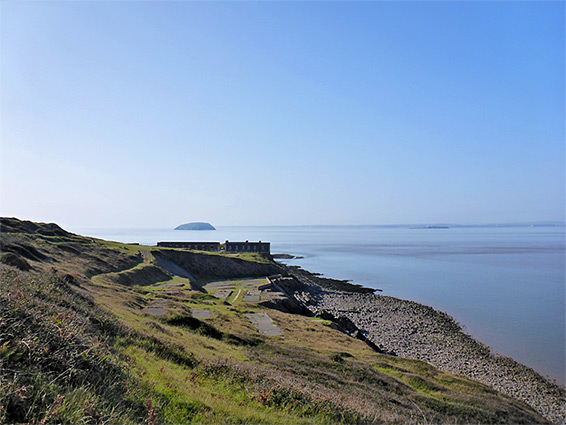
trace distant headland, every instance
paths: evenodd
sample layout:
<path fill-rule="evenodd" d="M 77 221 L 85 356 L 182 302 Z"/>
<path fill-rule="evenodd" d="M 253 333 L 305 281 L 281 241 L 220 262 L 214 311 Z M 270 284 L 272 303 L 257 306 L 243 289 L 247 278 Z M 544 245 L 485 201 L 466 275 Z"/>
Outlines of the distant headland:
<path fill-rule="evenodd" d="M 190 223 L 182 224 L 176 227 L 175 230 L 217 230 L 210 223 L 202 222 L 192 222 Z"/>

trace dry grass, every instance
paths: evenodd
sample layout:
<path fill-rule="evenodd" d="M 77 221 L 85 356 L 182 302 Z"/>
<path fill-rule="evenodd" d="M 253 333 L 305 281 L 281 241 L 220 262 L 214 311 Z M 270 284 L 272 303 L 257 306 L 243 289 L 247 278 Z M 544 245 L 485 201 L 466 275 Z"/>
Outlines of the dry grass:
<path fill-rule="evenodd" d="M 143 406 L 138 401 L 121 398 L 124 383 L 129 381 L 129 377 L 111 348 L 111 340 L 122 331 L 121 325 L 93 305 L 91 301 L 72 291 L 59 275 L 32 275 L 2 266 L 0 275 L 0 423 L 17 423 L 21 422 L 44 423 L 64 422 L 73 423 L 97 423 L 108 422 L 137 423 L 143 415 Z"/>
<path fill-rule="evenodd" d="M 364 343 L 330 328 L 327 322 L 284 313 L 248 303 L 233 305 L 192 289 L 187 279 L 173 278 L 168 283 L 183 283 L 172 292 L 165 290 L 158 274 L 138 275 L 155 267 L 145 247 L 93 240 L 48 229 L 48 234 L 16 233 L 2 234 L 2 246 L 25 259 L 32 267 L 30 273 L 3 266 L 0 272 L 0 422 L 51 423 L 293 423 L 316 424 L 339 423 L 533 423 L 542 419 L 527 408 L 475 382 L 438 371 L 428 364 L 377 354 Z M 282 337 L 260 336 L 243 314 L 250 312 L 267 312 L 284 332 Z M 195 309 L 208 309 L 212 317 L 202 320 L 194 319 L 190 312 Z M 149 314 L 147 306 L 166 306 L 164 315 Z M 242 258 L 238 258 L 237 269 L 242 270 Z"/>

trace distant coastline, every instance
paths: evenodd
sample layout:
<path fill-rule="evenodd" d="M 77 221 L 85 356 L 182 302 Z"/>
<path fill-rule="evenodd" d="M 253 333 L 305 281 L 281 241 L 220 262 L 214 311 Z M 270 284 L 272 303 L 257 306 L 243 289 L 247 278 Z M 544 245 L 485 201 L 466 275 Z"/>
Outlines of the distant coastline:
<path fill-rule="evenodd" d="M 450 227 L 449 226 L 433 225 L 429 225 L 425 226 L 417 227 L 413 227 L 410 229 L 450 229 Z"/>
<path fill-rule="evenodd" d="M 271 225 L 245 226 L 246 227 L 267 227 L 284 228 L 289 227 L 312 228 L 360 228 L 409 229 L 436 228 L 517 228 L 540 227 L 547 227 L 551 228 L 560 227 L 566 227 L 566 222 L 562 221 L 535 221 L 537 222 L 493 223 L 472 223 L 468 224 L 450 223 L 446 223 L 428 224 L 424 223 L 402 224 L 317 224 L 295 225 Z M 243 227 L 241 226 L 224 226 L 227 227 Z"/>

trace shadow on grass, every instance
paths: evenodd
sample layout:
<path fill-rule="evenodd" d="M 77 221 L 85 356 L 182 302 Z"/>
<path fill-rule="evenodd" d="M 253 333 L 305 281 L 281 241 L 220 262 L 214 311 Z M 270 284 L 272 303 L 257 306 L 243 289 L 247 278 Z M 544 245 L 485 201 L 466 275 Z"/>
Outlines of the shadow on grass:
<path fill-rule="evenodd" d="M 180 315 L 164 320 L 164 322 L 170 325 L 182 327 L 201 335 L 225 342 L 232 345 L 243 346 L 249 346 L 254 347 L 263 343 L 263 340 L 259 338 L 238 336 L 233 334 L 223 332 L 211 325 L 199 319 L 189 316 Z"/>

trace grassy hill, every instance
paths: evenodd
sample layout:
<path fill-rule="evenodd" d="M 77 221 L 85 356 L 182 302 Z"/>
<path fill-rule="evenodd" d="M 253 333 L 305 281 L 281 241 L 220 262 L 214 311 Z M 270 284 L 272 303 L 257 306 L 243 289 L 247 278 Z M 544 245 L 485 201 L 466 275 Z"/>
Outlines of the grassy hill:
<path fill-rule="evenodd" d="M 313 424 L 342 423 L 548 423 L 527 406 L 471 380 L 438 371 L 426 363 L 379 354 L 363 342 L 345 335 L 325 320 L 304 315 L 284 313 L 243 294 L 249 289 L 268 284 L 262 276 L 284 271 L 269 258 L 251 254 L 232 256 L 115 243 L 71 234 L 53 224 L 40 224 L 11 219 L 0 220 L 0 423 L 250 423 Z M 254 314 L 268 315 L 281 333 L 276 336 L 263 335 L 249 318 Z"/>

